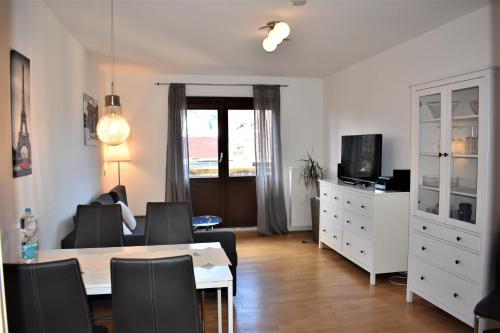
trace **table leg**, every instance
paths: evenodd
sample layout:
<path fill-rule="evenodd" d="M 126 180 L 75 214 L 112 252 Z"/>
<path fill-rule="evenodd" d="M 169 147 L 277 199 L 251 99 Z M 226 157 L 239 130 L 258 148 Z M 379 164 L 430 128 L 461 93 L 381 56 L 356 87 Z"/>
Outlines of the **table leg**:
<path fill-rule="evenodd" d="M 205 292 L 203 289 L 201 292 L 201 307 L 202 325 L 202 332 L 205 332 L 205 314 L 204 310 L 205 306 Z"/>
<path fill-rule="evenodd" d="M 228 312 L 228 319 L 227 317 L 228 323 L 228 333 L 233 333 L 233 326 L 234 328 L 233 319 L 233 283 L 232 281 L 228 281 L 228 288 L 227 292 L 228 304 L 228 309 L 227 314 Z"/>
<path fill-rule="evenodd" d="M 217 288 L 217 296 L 218 314 L 218 332 L 221 333 L 222 333 L 222 305 L 221 296 L 222 298 L 221 292 L 221 288 Z"/>

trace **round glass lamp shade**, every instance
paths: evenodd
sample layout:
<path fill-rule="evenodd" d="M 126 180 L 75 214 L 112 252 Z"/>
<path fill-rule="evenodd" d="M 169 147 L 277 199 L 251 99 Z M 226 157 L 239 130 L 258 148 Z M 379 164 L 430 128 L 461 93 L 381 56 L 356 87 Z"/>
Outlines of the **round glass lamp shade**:
<path fill-rule="evenodd" d="M 99 139 L 104 143 L 108 145 L 113 146 L 120 145 L 126 141 L 130 134 L 130 127 L 128 123 L 125 119 L 121 114 L 121 110 L 120 106 L 111 105 L 109 106 L 105 106 L 105 113 L 103 117 L 99 120 L 96 128 Z"/>
<path fill-rule="evenodd" d="M 268 38 L 265 38 L 263 41 L 262 45 L 265 51 L 268 52 L 272 52 L 276 50 L 277 46 L 277 44 L 272 40 Z"/>
<path fill-rule="evenodd" d="M 279 45 L 283 40 L 280 35 L 279 32 L 274 29 L 269 32 L 267 39 L 271 40 L 271 42 L 277 45 Z"/>
<path fill-rule="evenodd" d="M 286 22 L 280 21 L 282 22 L 278 22 L 274 27 L 273 30 L 275 30 L 278 38 L 279 38 L 282 40 L 288 37 L 290 33 L 290 27 Z"/>

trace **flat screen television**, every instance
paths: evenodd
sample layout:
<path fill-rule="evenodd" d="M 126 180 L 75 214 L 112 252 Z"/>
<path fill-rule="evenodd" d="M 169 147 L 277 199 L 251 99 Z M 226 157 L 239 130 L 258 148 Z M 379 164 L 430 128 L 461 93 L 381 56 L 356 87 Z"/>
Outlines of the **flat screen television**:
<path fill-rule="evenodd" d="M 372 134 L 368 135 L 356 135 L 342 136 L 341 153 L 341 164 L 338 178 L 346 181 L 357 182 L 375 182 L 381 174 L 382 142 L 382 134 Z"/>

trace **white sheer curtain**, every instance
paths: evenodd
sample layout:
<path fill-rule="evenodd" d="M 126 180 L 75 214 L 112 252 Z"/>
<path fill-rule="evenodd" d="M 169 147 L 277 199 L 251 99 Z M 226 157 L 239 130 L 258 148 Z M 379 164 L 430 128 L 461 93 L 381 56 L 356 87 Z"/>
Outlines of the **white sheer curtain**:
<path fill-rule="evenodd" d="M 190 201 L 191 199 L 189 181 L 189 159 L 188 148 L 187 125 L 187 112 L 185 84 L 174 83 L 169 85 L 168 108 L 167 156 L 166 161 L 166 189 L 165 198 L 167 202 Z"/>
<path fill-rule="evenodd" d="M 254 85 L 253 90 L 255 117 L 256 172 L 257 211 L 257 228 L 259 233 L 268 235 L 273 234 L 284 234 L 288 232 L 287 227 L 287 219 L 284 196 L 281 150 L 280 125 L 280 86 L 258 85 Z"/>

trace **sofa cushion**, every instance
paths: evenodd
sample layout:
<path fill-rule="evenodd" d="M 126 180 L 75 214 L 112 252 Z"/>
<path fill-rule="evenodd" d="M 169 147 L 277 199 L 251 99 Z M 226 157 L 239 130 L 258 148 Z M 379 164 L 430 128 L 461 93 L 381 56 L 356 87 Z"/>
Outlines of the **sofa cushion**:
<path fill-rule="evenodd" d="M 128 229 L 133 230 L 137 229 L 136 228 L 137 223 L 135 218 L 133 214 L 126 204 L 121 201 L 117 201 L 116 204 L 121 206 L 122 218 L 123 222 L 127 225 Z"/>
<path fill-rule="evenodd" d="M 115 202 L 112 196 L 108 193 L 103 193 L 96 199 L 92 202 L 92 204 L 111 205 L 115 204 Z"/>

